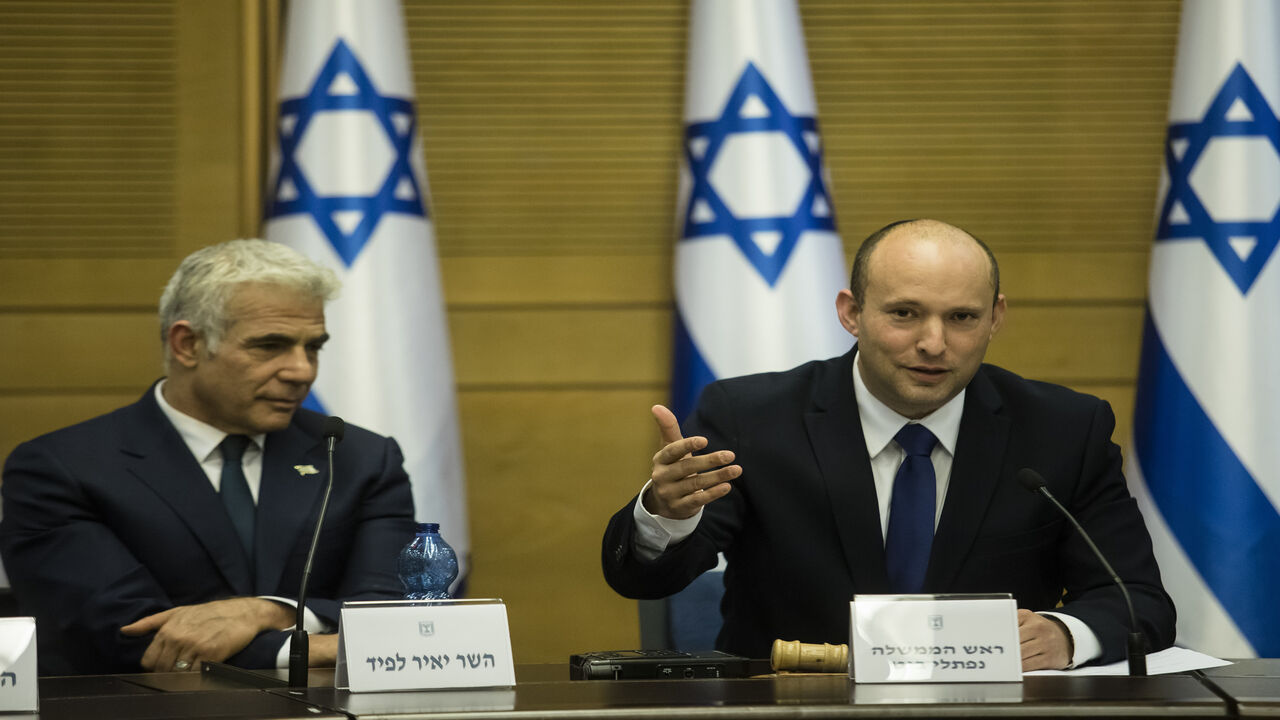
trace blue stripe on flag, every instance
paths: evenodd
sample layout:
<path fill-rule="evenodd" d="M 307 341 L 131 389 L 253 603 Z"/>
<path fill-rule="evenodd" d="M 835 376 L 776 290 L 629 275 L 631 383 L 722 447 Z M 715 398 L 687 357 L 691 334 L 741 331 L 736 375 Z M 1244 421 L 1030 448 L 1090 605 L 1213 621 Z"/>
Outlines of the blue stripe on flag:
<path fill-rule="evenodd" d="M 1280 656 L 1280 620 L 1275 607 L 1280 590 L 1280 516 L 1190 392 L 1159 338 L 1147 311 L 1134 421 L 1135 447 L 1145 481 L 1155 503 L 1183 549 L 1210 589 L 1261 658 Z"/>
<path fill-rule="evenodd" d="M 327 416 L 329 413 L 322 402 L 319 399 L 315 391 L 313 389 L 303 401 L 302 406 L 304 408 Z"/>
<path fill-rule="evenodd" d="M 716 379 L 715 375 L 700 353 L 682 320 L 678 307 L 673 315 L 674 345 L 673 351 L 674 359 L 671 386 L 671 409 L 678 421 L 683 422 L 695 406 L 698 397 L 703 387 Z"/>

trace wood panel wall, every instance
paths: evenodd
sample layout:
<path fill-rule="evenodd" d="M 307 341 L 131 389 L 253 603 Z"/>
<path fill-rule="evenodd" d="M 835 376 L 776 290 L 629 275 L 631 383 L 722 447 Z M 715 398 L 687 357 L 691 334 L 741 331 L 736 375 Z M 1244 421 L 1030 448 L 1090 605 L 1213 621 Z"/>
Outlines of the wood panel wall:
<path fill-rule="evenodd" d="M 457 376 L 473 538 L 473 594 L 506 598 L 519 662 L 560 662 L 571 652 L 637 646 L 636 605 L 613 594 L 599 576 L 599 537 L 606 520 L 642 484 L 656 442 L 646 408 L 665 399 L 670 360 L 671 257 L 687 14 L 683 0 L 616 3 L 587 0 L 405 0 Z M 933 216 L 960 224 L 986 239 L 1000 258 L 1011 313 L 989 359 L 1029 376 L 1061 382 L 1111 400 L 1126 438 L 1131 409 L 1158 164 L 1177 27 L 1177 0 L 878 0 L 800 0 L 838 218 L 849 256 L 861 237 L 895 218 Z M 259 232 L 263 140 L 280 8 L 274 0 L 130 0 L 126 2 L 7 0 L 0 4 L 0 79 L 12 99 L 0 104 L 0 454 L 29 437 L 133 400 L 160 372 L 154 303 L 176 260 L 197 246 Z"/>

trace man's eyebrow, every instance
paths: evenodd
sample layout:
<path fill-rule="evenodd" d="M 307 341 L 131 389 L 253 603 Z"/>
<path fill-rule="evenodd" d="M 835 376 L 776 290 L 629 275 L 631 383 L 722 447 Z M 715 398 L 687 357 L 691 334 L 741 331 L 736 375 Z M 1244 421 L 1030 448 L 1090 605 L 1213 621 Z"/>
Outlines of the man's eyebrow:
<path fill-rule="evenodd" d="M 245 338 L 245 342 L 251 344 L 274 343 L 293 343 L 297 341 L 299 337 L 283 333 L 267 333 L 262 335 L 252 336 Z M 327 333 L 325 337 L 327 340 Z"/>
<path fill-rule="evenodd" d="M 890 298 L 883 301 L 882 306 L 889 308 L 907 307 L 908 308 L 919 308 L 925 306 L 920 300 L 909 298 Z M 976 314 L 980 314 L 989 308 L 988 306 L 979 303 L 970 305 L 959 305 L 947 308 L 944 312 L 948 314 L 960 312 L 967 312 Z"/>

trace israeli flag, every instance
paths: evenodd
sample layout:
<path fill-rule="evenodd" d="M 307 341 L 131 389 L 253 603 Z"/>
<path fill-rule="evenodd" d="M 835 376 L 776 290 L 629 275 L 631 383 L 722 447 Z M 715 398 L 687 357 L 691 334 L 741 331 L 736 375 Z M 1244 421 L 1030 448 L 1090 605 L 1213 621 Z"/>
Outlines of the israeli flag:
<path fill-rule="evenodd" d="M 1150 272 L 1150 287 L 1134 421 L 1134 454 L 1128 471 L 1151 532 L 1165 582 L 1178 607 L 1178 644 L 1223 657 L 1280 656 L 1280 389 L 1280 270 L 1273 258 L 1280 235 L 1280 121 L 1280 6 L 1270 0 L 1186 0 L 1183 9 Z"/>
<path fill-rule="evenodd" d="M 808 361 L 843 354 L 853 343 L 837 319 L 834 299 L 847 282 L 842 247 L 836 227 L 801 22 L 795 0 L 694 0 L 691 10 L 685 93 L 684 132 L 676 220 L 679 237 L 675 259 L 676 307 L 671 409 L 679 420 L 689 416 L 703 387 L 716 379 L 791 368 Z M 670 640 L 677 650 L 711 649 L 718 629 L 718 600 L 723 591 L 722 572 L 709 572 L 670 599 L 667 611 Z M 722 555 L 717 571 L 726 566 Z"/>
<path fill-rule="evenodd" d="M 289 4 L 280 87 L 276 151 L 268 183 L 267 238 L 287 244 L 335 271 L 343 281 L 342 295 L 326 309 L 326 323 L 333 340 L 326 347 L 307 407 L 397 438 L 403 450 L 419 521 L 440 522 L 442 535 L 457 550 L 461 567 L 459 585 L 466 576 L 469 540 L 453 373 L 425 169 L 402 14 L 398 0 L 311 0 Z"/>
<path fill-rule="evenodd" d="M 801 21 L 794 0 L 694 0 L 691 11 L 685 99 L 685 126 L 677 217 L 679 236 L 675 260 L 676 316 L 672 403 L 677 418 L 686 418 L 703 386 L 714 379 L 790 368 L 810 360 L 843 354 L 853 341 L 839 323 L 835 310 L 835 296 L 846 284 L 846 270 L 827 177 Z"/>

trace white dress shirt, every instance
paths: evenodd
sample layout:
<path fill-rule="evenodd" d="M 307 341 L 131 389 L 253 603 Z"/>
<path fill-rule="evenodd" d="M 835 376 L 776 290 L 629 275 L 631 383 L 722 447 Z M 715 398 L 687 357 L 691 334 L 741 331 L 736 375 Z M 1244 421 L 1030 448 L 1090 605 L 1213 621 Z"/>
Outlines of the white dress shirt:
<path fill-rule="evenodd" d="M 895 476 L 907 454 L 893 438 L 901 428 L 912 421 L 888 407 L 868 390 L 860 372 L 860 362 L 854 362 L 852 371 L 855 399 L 858 408 L 862 434 L 870 460 L 880 519 L 882 538 L 887 537 L 887 526 Z M 958 395 L 930 414 L 915 421 L 927 428 L 938 440 L 929 457 L 935 469 L 936 487 L 935 530 L 943 511 L 967 390 L 962 390 Z M 702 516 L 702 508 L 691 518 L 676 520 L 651 514 L 638 498 L 633 510 L 635 529 L 633 550 L 642 560 L 653 561 L 671 545 L 681 542 L 695 530 Z M 1071 667 L 1085 663 L 1101 655 L 1101 646 L 1095 634 L 1086 624 L 1075 617 L 1059 613 L 1043 612 L 1062 621 L 1070 631 L 1074 645 Z M 641 499 L 652 482 L 651 478 L 641 490 Z"/>
<path fill-rule="evenodd" d="M 166 381 L 162 380 L 155 389 L 156 400 L 162 411 L 176 429 L 186 445 L 200 464 L 215 492 L 220 491 L 221 472 L 224 464 L 220 446 L 228 433 L 173 408 L 164 397 L 162 389 Z M 251 442 L 246 447 L 240 462 L 255 505 L 258 499 L 261 480 L 265 433 L 249 436 Z"/>

